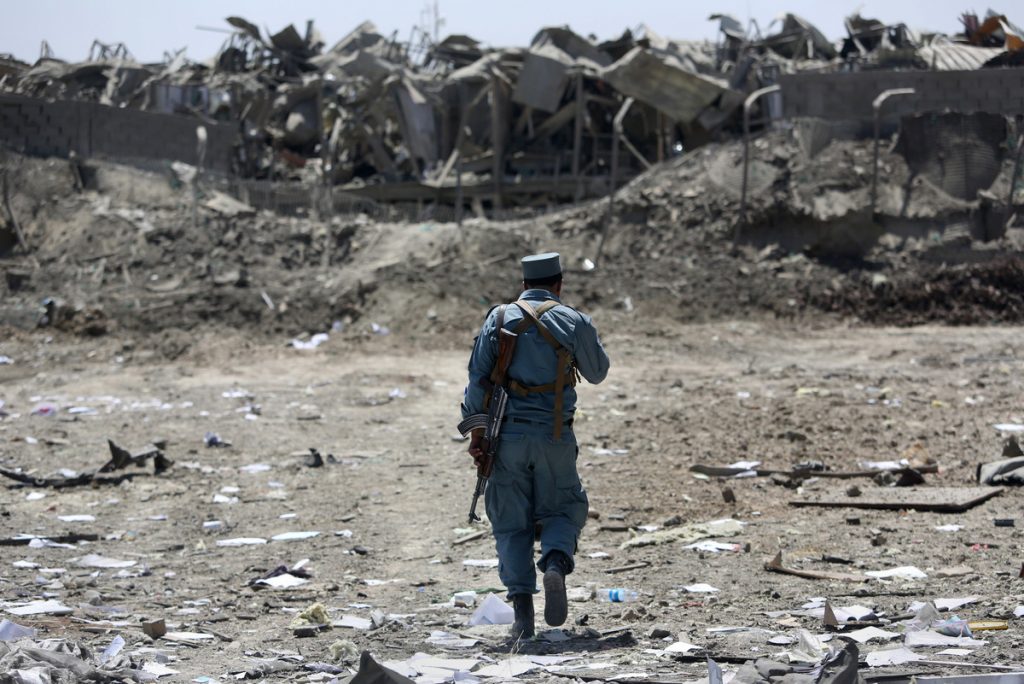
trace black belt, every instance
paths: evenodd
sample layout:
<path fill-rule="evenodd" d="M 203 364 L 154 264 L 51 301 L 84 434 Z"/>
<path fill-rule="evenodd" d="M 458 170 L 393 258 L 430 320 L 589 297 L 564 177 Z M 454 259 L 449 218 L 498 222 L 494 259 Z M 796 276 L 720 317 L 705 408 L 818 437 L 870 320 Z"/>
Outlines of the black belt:
<path fill-rule="evenodd" d="M 551 421 L 539 421 L 516 417 L 505 417 L 501 422 L 509 422 L 517 424 L 534 425 L 538 426 L 551 427 Z M 570 419 L 562 424 L 564 427 L 570 427 L 573 425 L 574 419 Z"/>

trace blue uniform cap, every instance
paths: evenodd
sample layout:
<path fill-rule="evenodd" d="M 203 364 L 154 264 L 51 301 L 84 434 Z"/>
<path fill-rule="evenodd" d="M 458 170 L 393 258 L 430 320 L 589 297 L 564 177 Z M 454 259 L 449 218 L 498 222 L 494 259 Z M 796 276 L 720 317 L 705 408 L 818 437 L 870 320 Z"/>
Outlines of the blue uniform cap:
<path fill-rule="evenodd" d="M 521 261 L 523 274 L 523 279 L 528 281 L 543 280 L 557 275 L 561 273 L 561 269 L 559 255 L 557 252 L 550 252 L 523 257 Z"/>

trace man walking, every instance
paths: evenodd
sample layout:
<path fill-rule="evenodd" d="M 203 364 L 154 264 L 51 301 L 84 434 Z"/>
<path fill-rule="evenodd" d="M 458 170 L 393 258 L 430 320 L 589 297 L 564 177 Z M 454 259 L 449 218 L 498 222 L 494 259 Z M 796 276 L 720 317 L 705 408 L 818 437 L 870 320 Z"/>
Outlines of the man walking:
<path fill-rule="evenodd" d="M 518 301 L 491 309 L 481 329 L 469 361 L 469 381 L 461 409 L 463 418 L 486 411 L 488 381 L 497 360 L 499 328 L 519 334 L 507 377 L 509 399 L 500 435 L 496 461 L 485 494 L 486 511 L 494 533 L 499 560 L 499 575 L 514 606 L 513 638 L 534 637 L 533 594 L 537 592 L 534 559 L 534 538 L 538 528 L 542 554 L 535 567 L 542 571 L 545 596 L 544 618 L 551 627 L 563 624 L 568 616 L 565 577 L 573 571 L 577 538 L 587 519 L 588 501 L 576 468 L 578 448 L 572 428 L 578 375 L 595 384 L 605 380 L 610 364 L 590 317 L 561 303 L 562 271 L 558 253 L 545 253 L 522 258 L 523 290 Z M 468 451 L 475 460 L 482 458 L 482 430 L 474 430 Z"/>

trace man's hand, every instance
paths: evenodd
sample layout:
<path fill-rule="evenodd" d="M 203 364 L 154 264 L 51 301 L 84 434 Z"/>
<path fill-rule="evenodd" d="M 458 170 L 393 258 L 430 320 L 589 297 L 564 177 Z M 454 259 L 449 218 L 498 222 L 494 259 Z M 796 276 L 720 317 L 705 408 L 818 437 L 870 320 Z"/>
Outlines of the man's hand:
<path fill-rule="evenodd" d="M 484 429 L 474 429 L 471 434 L 471 438 L 468 448 L 468 453 L 474 460 L 475 466 L 479 467 L 484 456 L 483 443 Z"/>

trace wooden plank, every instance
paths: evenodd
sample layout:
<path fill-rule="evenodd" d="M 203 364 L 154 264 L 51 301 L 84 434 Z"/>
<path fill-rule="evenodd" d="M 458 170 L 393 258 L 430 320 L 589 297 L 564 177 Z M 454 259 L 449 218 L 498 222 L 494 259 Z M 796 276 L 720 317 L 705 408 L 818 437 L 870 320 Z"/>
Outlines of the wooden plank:
<path fill-rule="evenodd" d="M 615 574 L 645 568 L 651 565 L 646 561 L 641 561 L 627 565 L 615 567 L 606 569 L 605 572 L 609 574 Z"/>
<path fill-rule="evenodd" d="M 772 560 L 765 563 L 765 569 L 772 572 L 791 575 L 808 579 L 820 579 L 838 581 L 867 581 L 868 577 L 864 575 L 848 573 L 840 573 L 820 571 L 803 570 L 784 566 L 782 560 L 782 552 L 780 551 Z"/>
<path fill-rule="evenodd" d="M 917 487 L 891 488 L 879 487 L 864 490 L 860 496 L 854 497 L 825 493 L 818 497 L 789 501 L 790 505 L 800 507 L 839 507 L 890 510 L 909 510 L 956 513 L 965 511 L 1001 493 L 1004 488 L 996 487 Z"/>
<path fill-rule="evenodd" d="M 806 469 L 802 470 L 786 470 L 763 468 L 744 469 L 725 466 L 712 466 L 697 464 L 690 467 L 689 471 L 713 477 L 731 478 L 746 472 L 754 472 L 757 477 L 766 477 L 777 474 L 791 477 L 849 479 L 867 477 L 873 477 L 883 472 L 889 472 L 897 476 L 911 471 L 915 471 L 922 474 L 937 473 L 939 468 L 934 464 L 929 464 L 886 471 L 871 469 L 855 471 L 822 471 Z"/>

